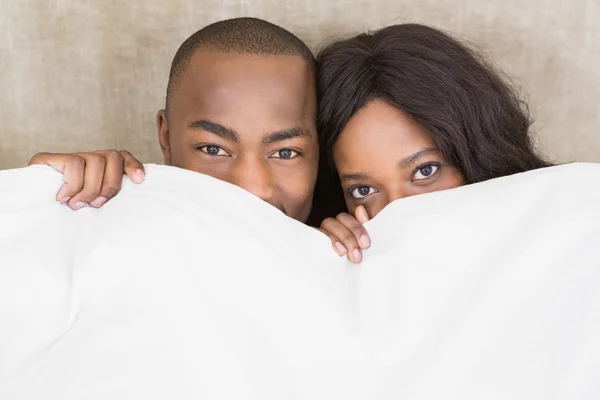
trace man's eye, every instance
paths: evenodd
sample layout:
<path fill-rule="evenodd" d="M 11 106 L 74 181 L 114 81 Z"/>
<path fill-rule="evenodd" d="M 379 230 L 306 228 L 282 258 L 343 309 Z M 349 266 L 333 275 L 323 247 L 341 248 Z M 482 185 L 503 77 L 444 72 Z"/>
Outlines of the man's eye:
<path fill-rule="evenodd" d="M 292 159 L 298 156 L 299 152 L 296 151 L 291 149 L 280 149 L 271 154 L 270 158 L 286 159 Z"/>
<path fill-rule="evenodd" d="M 413 180 L 416 181 L 425 179 L 429 178 L 437 173 L 439 166 L 432 164 L 428 164 L 422 166 L 417 169 L 413 177 Z"/>
<path fill-rule="evenodd" d="M 215 145 L 207 145 L 200 147 L 200 150 L 212 156 L 229 156 L 230 154 L 220 147 Z"/>
<path fill-rule="evenodd" d="M 351 188 L 350 194 L 356 199 L 361 199 L 366 197 L 374 193 L 375 193 L 375 189 L 369 186 L 365 185 L 355 186 L 352 190 Z"/>

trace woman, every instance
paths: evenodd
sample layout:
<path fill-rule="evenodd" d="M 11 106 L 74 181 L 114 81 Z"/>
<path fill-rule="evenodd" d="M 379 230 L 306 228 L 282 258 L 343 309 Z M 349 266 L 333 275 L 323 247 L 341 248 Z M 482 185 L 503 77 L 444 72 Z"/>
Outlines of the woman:
<path fill-rule="evenodd" d="M 482 58 L 462 44 L 439 30 L 416 24 L 404 24 L 387 27 L 375 32 L 336 42 L 323 49 L 318 56 L 319 129 L 322 167 L 315 202 L 315 217 L 321 219 L 321 229 L 330 237 L 337 252 L 356 263 L 363 259 L 360 250 L 370 246 L 368 235 L 362 224 L 394 200 L 413 195 L 449 189 L 551 165 L 535 153 L 529 133 L 531 124 L 527 109 L 515 92 Z"/>

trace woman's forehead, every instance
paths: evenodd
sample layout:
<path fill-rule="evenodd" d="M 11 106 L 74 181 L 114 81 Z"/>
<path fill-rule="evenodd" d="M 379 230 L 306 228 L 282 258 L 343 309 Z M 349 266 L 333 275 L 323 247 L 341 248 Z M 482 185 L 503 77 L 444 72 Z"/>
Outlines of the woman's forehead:
<path fill-rule="evenodd" d="M 343 130 L 334 146 L 334 156 L 341 161 L 343 160 L 372 157 L 383 157 L 388 153 L 393 153 L 398 159 L 428 147 L 435 147 L 428 133 L 408 115 L 400 110 L 380 100 L 373 100 L 355 114 Z"/>

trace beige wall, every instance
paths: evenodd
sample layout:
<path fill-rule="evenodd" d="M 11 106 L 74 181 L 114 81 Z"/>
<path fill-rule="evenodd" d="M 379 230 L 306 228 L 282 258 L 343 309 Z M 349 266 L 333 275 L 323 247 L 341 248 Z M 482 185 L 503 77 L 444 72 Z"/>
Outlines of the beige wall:
<path fill-rule="evenodd" d="M 146 162 L 162 162 L 156 138 L 155 113 L 163 104 L 169 64 L 179 44 L 193 32 L 208 23 L 233 16 L 257 16 L 282 25 L 297 34 L 314 48 L 324 39 L 399 22 L 423 22 L 449 30 L 485 49 L 528 93 L 536 123 L 540 148 L 557 161 L 600 161 L 600 39 L 600 0 L 579 0 L 571 2 L 560 0 L 289 0 L 172 0 L 168 1 L 66 0 L 0 0 L 0 169 L 21 166 L 37 151 L 76 151 L 109 148 L 127 148 Z"/>

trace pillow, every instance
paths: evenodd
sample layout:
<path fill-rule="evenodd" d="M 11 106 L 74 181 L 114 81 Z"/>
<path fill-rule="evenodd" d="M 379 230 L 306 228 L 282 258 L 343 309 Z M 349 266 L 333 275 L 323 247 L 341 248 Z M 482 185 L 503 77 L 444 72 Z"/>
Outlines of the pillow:
<path fill-rule="evenodd" d="M 199 399 L 482 399 L 597 399 L 600 391 L 600 254 L 600 164 L 571 164 L 507 177 L 465 187 L 397 200 L 366 225 L 373 243 L 359 266 L 337 256 L 324 235 L 291 219 L 242 189 L 197 173 L 164 166 L 147 165 L 146 181 L 138 186 L 125 179 L 122 192 L 102 208 L 73 211 L 54 201 L 63 177 L 50 168 L 38 166 L 0 172 L 0 399 Z"/>

